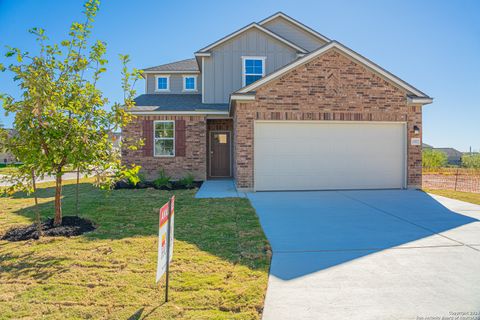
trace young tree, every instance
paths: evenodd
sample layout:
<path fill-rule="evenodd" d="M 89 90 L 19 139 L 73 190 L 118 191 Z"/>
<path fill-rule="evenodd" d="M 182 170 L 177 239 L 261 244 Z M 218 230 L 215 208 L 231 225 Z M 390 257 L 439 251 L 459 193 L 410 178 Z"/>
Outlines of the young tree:
<path fill-rule="evenodd" d="M 9 48 L 6 57 L 16 57 L 16 62 L 8 66 L 23 93 L 18 101 L 8 94 L 2 94 L 4 110 L 15 114 L 14 125 L 17 134 L 8 138 L 4 146 L 25 164 L 19 171 L 19 179 L 31 176 L 32 167 L 37 176 L 51 174 L 56 177 L 55 208 L 54 224 L 59 225 L 62 221 L 62 207 L 61 203 L 62 185 L 62 176 L 67 166 L 90 172 L 95 171 L 110 175 L 120 168 L 120 160 L 108 135 L 129 123 L 132 117 L 128 110 L 134 105 L 133 98 L 135 94 L 133 86 L 140 75 L 139 70 L 128 71 L 129 56 L 119 56 L 123 64 L 122 79 L 122 88 L 124 92 L 124 103 L 114 103 L 110 110 L 105 109 L 108 101 L 97 87 L 97 82 L 106 70 L 106 44 L 100 41 L 90 42 L 92 24 L 99 8 L 99 0 L 87 0 L 84 5 L 84 23 L 72 23 L 69 34 L 69 39 L 57 44 L 48 44 L 44 29 L 35 28 L 29 31 L 36 36 L 40 51 L 38 55 L 31 55 L 16 48 Z"/>
<path fill-rule="evenodd" d="M 437 168 L 444 167 L 447 163 L 447 155 L 443 152 L 431 149 L 426 149 L 422 151 L 422 164 L 424 168 Z"/>
<path fill-rule="evenodd" d="M 462 166 L 467 167 L 465 168 L 480 169 L 480 154 L 476 153 L 478 154 L 466 154 L 462 156 Z"/>

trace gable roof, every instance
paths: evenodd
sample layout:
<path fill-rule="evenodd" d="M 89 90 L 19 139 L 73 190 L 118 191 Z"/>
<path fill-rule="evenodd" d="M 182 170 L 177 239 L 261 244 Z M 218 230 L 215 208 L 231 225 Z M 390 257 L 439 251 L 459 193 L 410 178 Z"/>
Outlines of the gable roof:
<path fill-rule="evenodd" d="M 463 154 L 463 152 L 459 151 L 454 148 L 448 147 L 443 147 L 439 148 L 433 148 L 434 150 L 444 152 L 449 158 L 456 157 L 461 157 Z"/>
<path fill-rule="evenodd" d="M 432 149 L 434 147 L 430 145 L 425 143 L 422 143 L 422 148 L 428 149 Z"/>
<path fill-rule="evenodd" d="M 197 62 L 195 58 L 190 58 L 192 59 L 186 59 L 178 61 L 157 66 L 146 68 L 142 70 L 146 73 L 158 72 L 162 73 L 169 72 L 190 72 L 195 73 L 199 72 L 199 70 Z"/>
<path fill-rule="evenodd" d="M 242 33 L 254 28 L 266 34 L 287 45 L 302 53 L 306 53 L 309 52 L 299 46 L 269 30 L 263 27 L 256 23 L 252 23 L 236 31 L 201 49 L 196 52 L 195 55 L 201 54 L 207 52 L 213 48 L 229 40 Z"/>
<path fill-rule="evenodd" d="M 329 43 L 310 53 L 301 58 L 294 61 L 282 68 L 258 80 L 247 86 L 242 88 L 235 92 L 237 98 L 239 94 L 243 94 L 251 92 L 265 84 L 285 74 L 291 70 L 312 60 L 333 48 L 337 49 L 373 71 L 379 74 L 388 80 L 410 93 L 410 101 L 417 103 L 431 103 L 433 99 L 424 93 L 394 75 L 366 58 L 338 42 L 334 40 Z"/>
<path fill-rule="evenodd" d="M 325 42 L 330 42 L 331 40 L 323 35 L 291 17 L 282 12 L 278 12 L 266 18 L 258 23 L 259 25 L 263 25 L 279 17 L 284 19 L 288 21 L 303 30 L 324 41 Z"/>

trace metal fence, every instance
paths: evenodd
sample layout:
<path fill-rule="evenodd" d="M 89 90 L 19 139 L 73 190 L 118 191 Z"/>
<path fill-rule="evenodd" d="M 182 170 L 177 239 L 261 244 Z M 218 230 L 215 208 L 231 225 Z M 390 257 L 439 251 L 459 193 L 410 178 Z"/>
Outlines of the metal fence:
<path fill-rule="evenodd" d="M 459 191 L 466 192 L 480 193 L 480 169 L 452 168 L 438 168 L 436 169 L 424 169 L 422 175 L 422 187 L 428 189 L 438 189 Z"/>

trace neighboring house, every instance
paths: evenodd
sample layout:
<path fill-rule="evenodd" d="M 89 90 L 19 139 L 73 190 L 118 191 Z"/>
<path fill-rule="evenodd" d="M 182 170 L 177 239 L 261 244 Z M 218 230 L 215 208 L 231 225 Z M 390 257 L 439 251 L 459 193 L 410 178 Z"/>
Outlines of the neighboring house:
<path fill-rule="evenodd" d="M 447 158 L 447 163 L 451 165 L 460 165 L 462 164 L 462 160 L 463 152 L 461 152 L 453 148 L 437 148 L 427 144 L 423 143 L 422 146 L 423 149 L 429 149 L 442 152 L 446 154 Z"/>
<path fill-rule="evenodd" d="M 447 163 L 451 165 L 461 165 L 462 163 L 462 159 L 463 153 L 453 148 L 433 148 L 433 150 L 439 151 L 445 153 L 447 156 Z"/>
<path fill-rule="evenodd" d="M 10 164 L 17 163 L 17 160 L 14 155 L 10 153 L 0 149 L 0 164 Z M 15 131 L 12 129 L 3 129 L 7 131 L 9 135 L 11 135 L 15 134 Z"/>
<path fill-rule="evenodd" d="M 0 163 L 3 164 L 11 164 L 16 162 L 16 159 L 11 153 L 0 151 Z"/>
<path fill-rule="evenodd" d="M 113 148 L 116 150 L 120 150 L 121 140 L 121 133 L 119 132 L 116 132 L 109 134 L 111 141 L 112 139 Z"/>
<path fill-rule="evenodd" d="M 430 145 L 425 143 L 422 143 L 422 149 L 433 149 L 433 146 Z"/>
<path fill-rule="evenodd" d="M 161 168 L 176 180 L 191 171 L 197 179 L 234 178 L 238 190 L 319 190 L 323 189 L 416 188 L 421 186 L 421 144 L 422 106 L 432 102 L 432 98 L 349 48 L 324 36 L 283 13 L 277 13 L 257 23 L 250 24 L 195 52 L 193 58 L 144 69 L 146 92 L 135 99 L 136 107 L 131 111 L 138 117 L 122 131 L 123 139 L 144 140 L 144 147 L 137 151 L 122 148 L 123 163 L 142 165 L 144 173 L 153 178 Z M 414 59 L 413 54 L 404 59 Z"/>

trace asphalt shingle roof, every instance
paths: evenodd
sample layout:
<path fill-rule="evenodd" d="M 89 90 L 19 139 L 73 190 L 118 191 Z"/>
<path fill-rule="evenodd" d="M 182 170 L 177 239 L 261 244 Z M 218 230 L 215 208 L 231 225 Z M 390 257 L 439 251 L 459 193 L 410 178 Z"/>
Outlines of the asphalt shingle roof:
<path fill-rule="evenodd" d="M 187 59 L 170 63 L 143 69 L 145 71 L 191 71 L 189 72 L 195 71 L 199 71 L 197 62 L 195 58 L 191 58 L 193 59 Z"/>
<path fill-rule="evenodd" d="M 143 94 L 134 99 L 136 106 L 131 110 L 132 112 L 165 111 L 220 111 L 229 112 L 229 104 L 206 104 L 202 103 L 201 94 Z"/>

